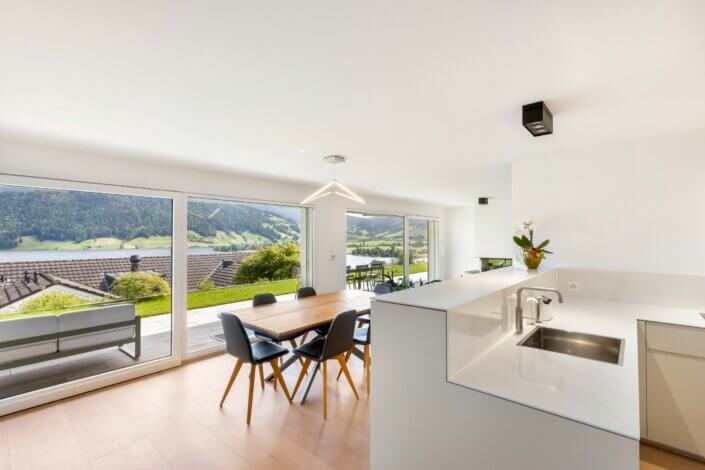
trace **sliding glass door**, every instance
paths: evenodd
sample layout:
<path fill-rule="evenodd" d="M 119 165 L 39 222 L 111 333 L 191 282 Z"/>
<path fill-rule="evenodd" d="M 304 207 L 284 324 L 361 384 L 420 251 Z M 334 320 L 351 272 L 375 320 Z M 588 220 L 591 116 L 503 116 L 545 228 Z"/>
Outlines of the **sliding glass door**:
<path fill-rule="evenodd" d="M 281 300 L 291 299 L 298 287 L 309 284 L 308 209 L 281 205 L 239 202 L 216 199 L 188 198 L 187 309 L 187 354 L 224 346 L 222 331 L 218 313 L 250 307 L 252 297 L 258 293 L 272 293 Z"/>
<path fill-rule="evenodd" d="M 400 216 L 347 212 L 346 269 L 346 281 L 349 288 L 372 290 L 377 282 L 389 282 L 398 285 L 403 285 L 405 281 L 404 260 L 405 256 L 404 217 Z"/>
<path fill-rule="evenodd" d="M 409 217 L 408 221 L 409 229 L 408 264 L 410 282 L 416 285 L 420 285 L 429 281 L 438 279 L 437 234 L 437 228 L 438 222 L 431 219 Z"/>
<path fill-rule="evenodd" d="M 168 197 L 8 185 L 0 185 L 0 400 L 172 356 L 172 260 L 173 200 Z"/>
<path fill-rule="evenodd" d="M 372 290 L 377 283 L 385 282 L 397 289 L 417 286 L 438 279 L 438 224 L 436 220 L 416 217 L 353 212 L 348 212 L 346 234 L 346 281 L 348 288 Z"/>

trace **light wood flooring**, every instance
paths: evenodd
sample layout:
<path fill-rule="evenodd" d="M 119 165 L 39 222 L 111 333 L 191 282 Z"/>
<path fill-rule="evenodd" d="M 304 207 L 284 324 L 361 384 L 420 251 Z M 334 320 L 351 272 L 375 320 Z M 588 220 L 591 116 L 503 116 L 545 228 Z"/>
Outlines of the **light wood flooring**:
<path fill-rule="evenodd" d="M 351 371 L 361 391 L 361 401 L 356 401 L 348 385 L 342 380 L 336 384 L 333 380 L 338 371 L 331 371 L 328 421 L 322 420 L 322 395 L 319 375 L 305 405 L 288 405 L 281 390 L 276 391 L 268 384 L 263 392 L 257 383 L 253 408 L 252 426 L 245 425 L 248 374 L 240 374 L 223 410 L 217 406 L 234 361 L 226 355 L 220 355 L 155 375 L 5 417 L 0 419 L 0 470 L 50 469 L 54 470 L 73 469 L 190 469 L 204 470 L 217 469 L 349 469 L 364 470 L 369 468 L 369 401 L 364 391 L 361 361 L 351 359 Z M 642 470 L 705 470 L 705 465 L 651 448 L 642 447 Z M 299 367 L 291 367 L 286 380 L 293 385 Z"/>

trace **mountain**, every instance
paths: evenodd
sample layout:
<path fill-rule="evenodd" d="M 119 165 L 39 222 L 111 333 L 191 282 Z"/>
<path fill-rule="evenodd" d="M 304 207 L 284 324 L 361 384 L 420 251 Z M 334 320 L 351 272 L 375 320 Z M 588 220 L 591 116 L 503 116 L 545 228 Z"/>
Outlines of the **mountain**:
<path fill-rule="evenodd" d="M 188 230 L 204 237 L 216 237 L 219 233 L 234 234 L 248 240 L 247 235 L 256 235 L 260 244 L 275 243 L 286 240 L 291 240 L 295 241 L 299 239 L 300 229 L 298 221 L 280 214 L 290 213 L 293 217 L 298 216 L 298 212 L 291 213 L 291 209 L 283 208 L 277 213 L 269 206 L 258 204 L 242 204 L 198 201 L 193 201 L 188 203 Z"/>
<path fill-rule="evenodd" d="M 347 232 L 352 238 L 403 239 L 403 218 L 399 216 L 360 216 L 347 214 Z M 427 224 L 426 220 L 418 219 L 409 219 L 409 238 L 423 238 L 427 236 Z"/>
<path fill-rule="evenodd" d="M 77 242 L 104 237 L 127 240 L 143 237 L 171 236 L 172 231 L 172 201 L 159 198 L 107 194 L 77 191 L 43 190 L 0 186 L 0 249 L 10 249 L 17 246 L 20 237 L 33 236 L 40 241 L 51 240 Z M 298 221 L 263 209 L 268 206 L 245 204 L 239 204 L 191 201 L 188 208 L 188 228 L 190 233 L 202 238 L 208 243 L 209 237 L 227 234 L 226 240 L 241 239 L 247 242 L 254 240 L 260 245 L 288 240 L 297 240 L 300 232 Z M 294 209 L 290 214 L 298 216 Z"/>

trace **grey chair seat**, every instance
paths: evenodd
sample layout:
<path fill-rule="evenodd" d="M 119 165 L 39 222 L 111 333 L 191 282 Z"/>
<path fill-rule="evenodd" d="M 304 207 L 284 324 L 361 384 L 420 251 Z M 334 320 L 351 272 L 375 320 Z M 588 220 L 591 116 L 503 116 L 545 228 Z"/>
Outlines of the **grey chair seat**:
<path fill-rule="evenodd" d="M 353 339 L 354 342 L 359 345 L 364 345 L 369 344 L 369 328 L 356 328 Z"/>
<path fill-rule="evenodd" d="M 310 358 L 314 360 L 321 360 L 325 343 L 325 338 L 318 338 L 296 348 L 295 352 L 305 357 Z"/>
<path fill-rule="evenodd" d="M 254 363 L 258 364 L 270 361 L 288 353 L 288 350 L 274 343 L 268 342 L 260 342 L 252 344 L 252 354 Z"/>

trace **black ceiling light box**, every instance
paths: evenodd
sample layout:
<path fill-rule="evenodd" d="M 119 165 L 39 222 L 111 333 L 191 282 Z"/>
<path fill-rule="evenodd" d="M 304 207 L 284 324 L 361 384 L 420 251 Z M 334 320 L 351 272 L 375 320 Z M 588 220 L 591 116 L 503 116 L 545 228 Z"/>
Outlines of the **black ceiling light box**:
<path fill-rule="evenodd" d="M 552 114 L 544 102 L 540 101 L 535 103 L 524 105 L 522 108 L 522 124 L 532 135 L 536 137 L 553 133 L 553 118 Z"/>
<path fill-rule="evenodd" d="M 488 197 L 479 197 L 478 200 L 478 204 L 481 205 L 487 205 L 488 203 Z"/>

